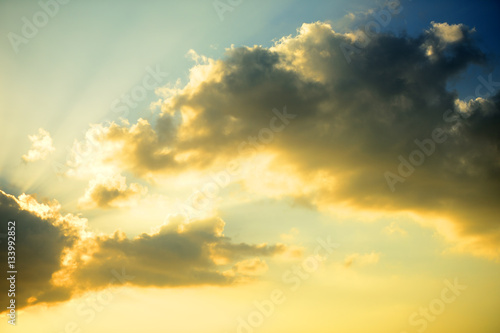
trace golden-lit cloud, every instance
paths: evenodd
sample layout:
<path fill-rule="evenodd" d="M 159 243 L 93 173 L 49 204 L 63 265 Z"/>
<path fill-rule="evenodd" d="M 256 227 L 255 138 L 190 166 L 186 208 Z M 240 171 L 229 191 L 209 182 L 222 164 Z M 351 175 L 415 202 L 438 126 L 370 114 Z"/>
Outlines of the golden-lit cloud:
<path fill-rule="evenodd" d="M 55 149 L 53 146 L 53 141 L 49 133 L 43 129 L 41 127 L 38 131 L 38 135 L 29 135 L 28 137 L 31 142 L 31 147 L 27 153 L 21 157 L 24 162 L 33 162 L 46 159 Z"/>
<path fill-rule="evenodd" d="M 62 215 L 58 202 L 40 203 L 34 197 L 23 194 L 18 198 L 0 191 L 0 215 L 2 223 L 16 221 L 16 243 L 23 245 L 17 247 L 17 269 L 23 273 L 18 275 L 20 289 L 15 295 L 18 309 L 30 305 L 65 301 L 88 291 L 97 290 L 113 285 L 125 285 L 167 287 L 206 285 L 228 285 L 254 278 L 267 270 L 267 265 L 259 257 L 276 255 L 286 251 L 285 245 L 234 243 L 223 234 L 225 222 L 216 217 L 190 221 L 181 215 L 171 216 L 153 232 L 140 234 L 134 238 L 129 238 L 120 230 L 110 235 L 88 232 L 86 225 L 87 221 L 71 214 Z M 5 248 L 0 253 L 0 259 L 7 263 L 7 252 Z M 8 280 L 2 279 L 0 286 L 8 291 Z"/>
<path fill-rule="evenodd" d="M 429 30 L 444 43 L 452 43 L 460 41 L 464 36 L 463 31 L 468 29 L 462 24 L 449 24 L 445 22 L 441 23 L 431 22 L 432 28 Z"/>
<path fill-rule="evenodd" d="M 248 276 L 261 275 L 268 270 L 268 266 L 265 261 L 259 258 L 250 258 L 252 259 L 247 259 L 236 263 L 233 268 L 234 273 Z"/>
<path fill-rule="evenodd" d="M 90 181 L 89 185 L 83 197 L 78 202 L 80 207 L 87 208 L 105 208 L 129 206 L 133 205 L 139 198 L 147 193 L 147 188 L 136 183 L 132 183 L 127 185 L 125 176 L 117 175 L 107 177 L 101 174 L 95 179 Z"/>
<path fill-rule="evenodd" d="M 500 190 L 497 124 L 500 120 L 498 96 L 461 102 L 455 92 L 447 91 L 447 82 L 474 64 L 485 64 L 487 58 L 475 44 L 474 30 L 462 25 L 432 23 L 431 28 L 415 38 L 381 33 L 372 37 L 368 45 L 351 54 L 346 54 L 342 45 L 360 46 L 351 33 L 337 33 L 326 23 L 303 24 L 297 35 L 282 38 L 269 48 L 254 46 L 227 49 L 224 59 L 214 60 L 190 52 L 197 63 L 192 69 L 190 80 L 184 87 L 166 88 L 164 95 L 161 114 L 154 120 L 140 119 L 133 125 L 100 125 L 90 128 L 98 163 L 76 165 L 74 173 L 92 169 L 92 165 L 115 168 L 149 180 L 166 175 L 193 170 L 211 172 L 235 159 L 249 160 L 254 167 L 249 173 L 230 178 L 251 192 L 280 198 L 288 196 L 307 206 L 322 209 L 338 208 L 387 214 L 405 212 L 431 217 L 429 226 L 441 231 L 446 239 L 459 245 L 456 249 L 494 258 L 500 254 L 500 229 L 496 222 L 499 211 L 495 204 Z M 450 224 L 440 229 L 443 219 Z"/>

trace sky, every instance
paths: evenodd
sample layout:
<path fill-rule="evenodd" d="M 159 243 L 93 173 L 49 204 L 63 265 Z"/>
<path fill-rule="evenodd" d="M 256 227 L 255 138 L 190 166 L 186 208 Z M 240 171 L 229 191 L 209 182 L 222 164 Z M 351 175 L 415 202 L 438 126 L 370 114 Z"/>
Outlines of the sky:
<path fill-rule="evenodd" d="M 499 333 L 497 314 L 500 303 L 500 176 L 500 47 L 498 43 L 498 1 L 375 1 L 223 0 L 157 1 L 0 0 L 0 141 L 0 318 L 1 332 L 80 333 L 129 332 L 280 333 L 381 332 L 408 333 Z"/>

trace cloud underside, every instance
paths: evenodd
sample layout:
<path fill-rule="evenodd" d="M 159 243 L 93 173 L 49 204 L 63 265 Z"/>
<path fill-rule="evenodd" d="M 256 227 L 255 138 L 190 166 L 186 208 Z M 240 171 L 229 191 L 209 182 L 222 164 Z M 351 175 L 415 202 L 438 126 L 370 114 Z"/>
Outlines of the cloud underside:
<path fill-rule="evenodd" d="M 18 199 L 0 190 L 0 215 L 3 230 L 7 230 L 7 221 L 16 221 L 16 269 L 19 273 L 17 277 L 16 303 L 18 309 L 34 304 L 61 302 L 88 291 L 97 290 L 107 287 L 124 285 L 170 287 L 202 285 L 229 285 L 252 279 L 268 267 L 260 257 L 274 256 L 284 251 L 286 246 L 279 244 L 275 245 L 235 243 L 223 235 L 224 223 L 219 217 L 187 222 L 181 216 L 172 216 L 154 232 L 142 234 L 132 239 L 118 231 L 111 235 L 96 235 L 87 231 L 86 220 L 69 214 L 63 216 L 57 203 L 40 204 L 33 196 L 21 195 Z M 0 287 L 7 291 L 10 287 L 3 271 Z M 7 250 L 2 248 L 0 260 L 7 263 Z"/>
<path fill-rule="evenodd" d="M 497 202 L 500 192 L 499 124 L 499 95 L 460 101 L 455 93 L 446 89 L 446 84 L 472 64 L 486 64 L 486 57 L 474 43 L 473 32 L 465 26 L 433 23 L 430 29 L 416 37 L 379 34 L 362 43 L 355 33 L 335 33 L 327 23 L 303 24 L 296 36 L 284 37 L 271 47 L 242 47 L 228 49 L 223 59 L 216 60 L 195 56 L 197 63 L 191 70 L 189 83 L 178 89 L 158 89 L 164 96 L 160 115 L 151 122 L 141 119 L 133 125 L 93 125 L 88 134 L 92 139 L 91 149 L 103 167 L 112 167 L 148 179 L 156 175 L 173 174 L 190 170 L 212 170 L 237 156 L 248 157 L 258 151 L 272 156 L 268 170 L 287 170 L 287 177 L 298 184 L 280 192 L 316 207 L 347 206 L 357 210 L 392 212 L 409 211 L 429 219 L 448 220 L 447 237 L 455 242 L 458 249 L 493 257 L 499 254 L 500 235 Z M 433 139 L 433 133 L 438 133 L 441 142 L 433 144 L 432 152 L 410 175 L 399 172 L 400 154 L 407 161 L 419 146 L 415 143 Z M 274 134 L 270 144 L 263 144 L 259 136 L 276 115 L 271 110 L 285 106 L 294 117 L 274 124 L 287 126 Z M 85 162 L 74 163 L 72 173 L 85 173 L 88 169 Z M 388 183 L 387 172 L 400 177 L 391 187 Z M 255 149 L 249 144 L 252 139 L 258 143 Z M 413 154 L 414 161 L 420 156 Z"/>

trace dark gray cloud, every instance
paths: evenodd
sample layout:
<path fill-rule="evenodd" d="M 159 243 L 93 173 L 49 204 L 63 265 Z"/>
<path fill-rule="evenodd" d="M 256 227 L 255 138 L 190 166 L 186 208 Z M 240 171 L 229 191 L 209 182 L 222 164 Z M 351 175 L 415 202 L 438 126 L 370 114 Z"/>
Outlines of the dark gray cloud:
<path fill-rule="evenodd" d="M 52 275 L 62 268 L 61 261 L 64 251 L 71 248 L 79 238 L 79 232 L 77 228 L 73 227 L 69 217 L 54 216 L 40 217 L 41 210 L 38 214 L 22 208 L 19 203 L 28 204 L 31 198 L 23 197 L 21 201 L 0 190 L 0 224 L 2 233 L 7 233 L 7 223 L 15 220 L 16 233 L 15 237 L 16 269 L 18 271 L 16 283 L 16 303 L 18 308 L 26 306 L 29 298 L 33 297 L 42 302 L 49 302 L 68 298 L 70 293 L 66 288 L 56 286 L 51 283 Z M 6 265 L 7 261 L 7 238 L 1 238 L 0 261 Z M 0 286 L 4 292 L 9 290 L 6 270 L 3 268 Z M 3 297 L 2 311 L 5 311 L 8 301 L 7 297 Z"/>

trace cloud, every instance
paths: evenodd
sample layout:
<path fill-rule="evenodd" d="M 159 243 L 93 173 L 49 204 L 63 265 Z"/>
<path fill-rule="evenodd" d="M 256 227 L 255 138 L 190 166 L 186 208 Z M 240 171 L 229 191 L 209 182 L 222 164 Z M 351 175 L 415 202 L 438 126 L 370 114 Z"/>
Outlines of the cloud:
<path fill-rule="evenodd" d="M 41 127 L 38 131 L 38 135 L 29 135 L 28 137 L 32 144 L 32 145 L 28 153 L 22 156 L 22 160 L 25 162 L 33 162 L 46 159 L 50 153 L 54 151 L 53 143 L 49 133 L 43 129 Z"/>
<path fill-rule="evenodd" d="M 475 32 L 475 29 L 470 29 L 466 26 L 462 24 L 452 24 L 431 22 L 431 27 L 427 32 L 426 40 L 421 47 L 425 50 L 426 54 L 432 61 L 436 61 L 445 54 L 443 51 L 451 48 L 451 45 L 456 45 L 453 47 L 462 47 L 468 44 L 468 39 L 470 42 L 470 37 L 471 33 Z"/>
<path fill-rule="evenodd" d="M 83 197 L 79 199 L 78 203 L 80 207 L 87 208 L 105 208 L 129 206 L 147 192 L 147 188 L 136 183 L 126 184 L 126 178 L 120 175 L 115 175 L 108 177 L 101 174 L 95 179 L 90 181 L 89 185 Z"/>
<path fill-rule="evenodd" d="M 209 218 L 188 223 L 182 216 L 173 216 L 154 233 L 144 233 L 132 239 L 128 239 L 124 234 L 117 232 L 110 236 L 100 236 L 95 239 L 94 248 L 88 259 L 80 263 L 77 271 L 71 274 L 77 281 L 88 288 L 104 287 L 109 279 L 109 269 L 113 268 L 117 270 L 121 267 L 126 267 L 128 272 L 135 277 L 132 284 L 142 286 L 152 286 L 169 287 L 207 284 L 218 285 L 227 285 L 236 282 L 241 276 L 223 273 L 231 267 L 227 265 L 247 257 L 264 256 L 271 256 L 283 252 L 285 247 L 281 245 L 252 245 L 244 243 L 235 244 L 222 234 L 225 223 L 219 218 Z"/>
<path fill-rule="evenodd" d="M 454 24 L 450 25 L 447 23 L 441 23 L 431 22 L 432 28 L 429 30 L 444 43 L 454 43 L 460 41 L 464 36 L 464 31 L 468 31 L 468 28 L 462 24 Z"/>
<path fill-rule="evenodd" d="M 407 231 L 402 228 L 395 222 L 391 222 L 391 224 L 390 225 L 385 227 L 383 231 L 389 235 L 393 235 L 398 234 L 401 236 L 403 236 L 407 235 Z"/>
<path fill-rule="evenodd" d="M 280 235 L 281 239 L 288 241 L 292 241 L 295 240 L 295 239 L 300 232 L 297 228 L 294 227 L 290 229 L 289 233 L 285 233 Z"/>
<path fill-rule="evenodd" d="M 447 83 L 458 76 L 472 64 L 486 64 L 486 57 L 476 45 L 474 31 L 463 25 L 432 23 L 430 29 L 415 37 L 382 33 L 372 36 L 369 44 L 360 47 L 359 41 L 350 34 L 336 33 L 327 23 L 302 24 L 296 36 L 283 37 L 270 48 L 255 46 L 228 49 L 223 59 L 196 58 L 198 62 L 190 71 L 190 81 L 182 88 L 170 90 L 163 100 L 161 115 L 151 121 L 141 119 L 133 125 L 98 125 L 90 129 L 95 135 L 94 149 L 99 163 L 148 179 L 189 170 L 209 170 L 223 165 L 236 157 L 251 160 L 263 154 L 268 157 L 269 180 L 286 170 L 286 182 L 269 182 L 275 194 L 290 197 L 319 209 L 348 207 L 354 211 L 377 211 L 385 213 L 411 212 L 420 217 L 423 224 L 437 229 L 458 250 L 494 258 L 500 256 L 500 232 L 496 199 L 500 194 L 500 166 L 498 125 L 500 121 L 500 96 L 461 102 L 454 91 L 447 91 Z M 434 146 L 434 152 L 392 192 L 384 176 L 387 172 L 398 173 L 399 155 L 406 159 L 418 147 L 414 140 L 426 141 L 437 128 L 446 140 Z M 285 128 L 274 136 L 271 144 L 263 145 L 258 135 L 262 129 L 268 128 L 276 107 L 280 107 L 282 125 L 287 121 Z M 265 194 L 265 186 L 255 175 L 247 187 Z M 358 49 L 350 55 L 351 63 L 345 60 L 344 43 Z M 75 164 L 75 173 L 91 169 L 90 164 Z M 287 114 L 295 115 L 293 119 L 286 119 Z"/>
<path fill-rule="evenodd" d="M 344 263 L 345 267 L 349 268 L 355 263 L 361 266 L 373 264 L 379 263 L 378 262 L 380 258 L 380 253 L 378 253 L 372 252 L 368 254 L 364 254 L 354 253 L 346 256 Z"/>
<path fill-rule="evenodd" d="M 233 270 L 236 274 L 242 274 L 248 276 L 261 275 L 268 270 L 268 266 L 265 261 L 259 258 L 253 258 L 245 260 L 238 262 L 234 265 Z"/>
<path fill-rule="evenodd" d="M 167 287 L 206 285 L 228 285 L 251 279 L 264 272 L 267 266 L 259 257 L 277 255 L 287 250 L 284 245 L 234 243 L 223 234 L 225 222 L 216 217 L 188 222 L 183 216 L 171 216 L 153 232 L 141 234 L 131 239 L 119 230 L 110 235 L 90 233 L 86 227 L 86 220 L 71 214 L 62 215 L 57 202 L 41 204 L 34 197 L 24 194 L 17 198 L 0 190 L 0 219 L 4 231 L 8 220 L 16 222 L 16 253 L 17 285 L 21 286 L 16 292 L 16 303 L 18 309 L 31 305 L 65 301 L 88 291 L 101 289 L 114 285 L 125 285 Z M 1 247 L 0 260 L 7 263 L 7 247 Z M 9 290 L 4 270 L 0 284 L 1 289 Z"/>
<path fill-rule="evenodd" d="M 41 302 L 50 302 L 67 299 L 72 291 L 52 283 L 53 275 L 63 267 L 63 259 L 70 249 L 76 247 L 80 239 L 85 237 L 83 230 L 86 221 L 70 214 L 64 216 L 59 213 L 60 206 L 55 203 L 40 204 L 33 197 L 25 195 L 16 198 L 0 190 L 0 214 L 2 231 L 7 230 L 7 221 L 15 221 L 16 233 L 15 237 L 16 261 L 16 269 L 19 273 L 16 282 L 18 287 L 16 291 L 16 306 L 20 308 L 28 305 L 28 298 L 32 303 Z M 7 263 L 7 246 L 2 245 L 0 252 L 0 261 Z M 0 287 L 4 290 L 9 290 L 4 269 L 0 283 Z M 4 306 L 1 311 L 6 311 Z"/>

